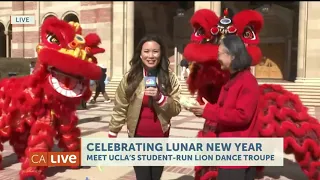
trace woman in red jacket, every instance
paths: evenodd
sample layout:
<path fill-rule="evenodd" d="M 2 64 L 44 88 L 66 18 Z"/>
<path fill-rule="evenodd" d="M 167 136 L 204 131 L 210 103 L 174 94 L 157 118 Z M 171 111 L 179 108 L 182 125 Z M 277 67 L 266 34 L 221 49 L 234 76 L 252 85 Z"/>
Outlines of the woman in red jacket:
<path fill-rule="evenodd" d="M 235 35 L 230 35 L 222 39 L 219 47 L 218 58 L 222 69 L 229 70 L 231 74 L 231 79 L 222 87 L 217 104 L 211 104 L 203 98 L 204 103 L 206 104 L 189 108 L 196 116 L 201 116 L 206 119 L 205 123 L 216 124 L 216 131 L 217 137 L 241 138 L 244 137 L 258 137 L 259 125 L 257 120 L 259 96 L 259 87 L 256 78 L 250 73 L 251 58 L 248 54 L 245 45 L 239 37 Z M 254 180 L 256 170 L 255 167 L 245 167 L 229 166 L 227 167 L 218 167 L 218 180 Z"/>

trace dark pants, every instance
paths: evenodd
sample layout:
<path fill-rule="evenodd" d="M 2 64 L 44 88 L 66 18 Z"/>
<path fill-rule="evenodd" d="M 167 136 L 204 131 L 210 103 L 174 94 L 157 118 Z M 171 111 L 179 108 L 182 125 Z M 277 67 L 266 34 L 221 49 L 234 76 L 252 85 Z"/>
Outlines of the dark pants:
<path fill-rule="evenodd" d="M 105 100 L 109 100 L 110 99 L 106 91 L 105 90 L 105 84 L 103 83 L 99 83 L 96 88 L 95 94 L 93 98 L 93 99 L 95 102 L 98 97 L 100 93 L 102 94 Z"/>
<path fill-rule="evenodd" d="M 162 166 L 134 166 L 134 170 L 136 175 L 136 180 L 160 180 L 163 172 L 164 167 Z"/>
<path fill-rule="evenodd" d="M 256 172 L 256 168 L 254 167 L 249 167 L 251 168 L 243 169 L 223 169 L 219 168 L 218 171 L 218 175 L 217 180 L 254 180 L 255 178 Z"/>
<path fill-rule="evenodd" d="M 134 170 L 136 175 L 136 180 L 160 180 L 164 169 L 164 166 L 134 166 Z M 135 135 L 136 138 L 144 138 L 141 136 Z"/>

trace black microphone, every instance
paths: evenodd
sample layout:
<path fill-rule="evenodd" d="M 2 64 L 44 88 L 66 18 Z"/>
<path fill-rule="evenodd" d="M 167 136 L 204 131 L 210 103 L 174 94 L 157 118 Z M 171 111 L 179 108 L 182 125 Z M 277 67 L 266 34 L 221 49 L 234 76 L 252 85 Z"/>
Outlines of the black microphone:
<path fill-rule="evenodd" d="M 157 75 L 157 69 L 153 68 L 154 69 L 149 69 L 147 72 L 147 76 L 145 76 L 145 86 L 146 88 L 151 87 L 157 87 L 156 79 Z M 151 97 L 149 97 L 149 107 L 152 107 L 153 103 L 153 98 Z"/>

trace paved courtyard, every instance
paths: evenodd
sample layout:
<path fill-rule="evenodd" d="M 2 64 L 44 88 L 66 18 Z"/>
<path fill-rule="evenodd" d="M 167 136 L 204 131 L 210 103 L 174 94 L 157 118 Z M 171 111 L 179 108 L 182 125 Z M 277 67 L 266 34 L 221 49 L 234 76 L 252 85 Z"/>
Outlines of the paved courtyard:
<path fill-rule="evenodd" d="M 91 167 L 75 170 L 58 167 L 56 168 L 49 168 L 46 173 L 48 177 L 47 180 L 135 180 L 134 172 L 132 167 L 104 167 L 101 171 L 96 167 Z M 94 105 L 88 105 L 89 110 L 78 110 L 79 120 L 79 126 L 81 129 L 83 137 L 107 137 L 108 129 L 108 123 L 110 119 L 110 114 L 113 107 L 113 103 L 107 104 L 102 102 L 98 102 Z M 171 137 L 195 137 L 199 129 L 202 128 L 203 123 L 203 119 L 194 117 L 191 113 L 184 111 L 178 116 L 172 119 Z M 287 156 L 285 160 L 285 167 L 268 167 L 265 171 L 265 176 L 259 179 L 270 180 L 276 179 L 287 180 L 303 180 L 307 179 L 303 174 L 298 165 L 293 162 L 291 156 Z M 0 170 L 0 180 L 18 180 L 18 174 L 20 167 L 20 163 L 17 163 L 16 157 L 8 143 L 6 143 L 2 154 L 4 158 L 3 160 L 4 170 Z M 161 180 L 193 180 L 193 167 L 166 167 Z M 122 137 L 127 137 L 126 128 L 123 128 L 119 136 Z"/>

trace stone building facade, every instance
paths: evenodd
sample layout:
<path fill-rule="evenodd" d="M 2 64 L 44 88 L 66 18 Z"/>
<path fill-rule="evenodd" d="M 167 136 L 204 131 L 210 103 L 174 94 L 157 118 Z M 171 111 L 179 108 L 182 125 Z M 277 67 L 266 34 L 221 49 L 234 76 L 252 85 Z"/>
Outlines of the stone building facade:
<path fill-rule="evenodd" d="M 107 53 L 98 58 L 104 59 L 104 62 L 110 62 L 111 37 L 112 7 L 112 2 L 106 1 L 93 1 L 62 2 L 54 1 L 56 2 L 47 1 L 49 2 L 40 1 L 15 1 L 11 2 L 7 1 L 1 3 L 0 8 L 0 32 L 2 24 L 4 27 L 4 33 L 6 36 L 6 45 L 5 52 L 1 51 L 1 56 L 12 57 L 36 57 L 35 48 L 40 41 L 40 26 L 46 17 L 55 16 L 62 19 L 69 20 L 77 19 L 81 23 L 84 35 L 85 34 L 92 32 L 98 33 L 101 37 L 102 41 L 102 47 L 106 48 Z M 36 20 L 36 25 L 10 25 L 10 15 L 34 15 Z"/>
<path fill-rule="evenodd" d="M 0 50 L 0 56 L 11 57 L 36 57 L 35 48 L 39 41 L 39 27 L 46 17 L 51 16 L 55 16 L 67 20 L 71 20 L 78 19 L 83 28 L 83 33 L 96 32 L 102 37 L 102 47 L 106 48 L 106 53 L 98 55 L 98 60 L 108 68 L 108 74 L 114 80 L 119 80 L 129 68 L 129 62 L 134 50 L 136 32 L 140 31 L 135 17 L 137 9 L 144 9 L 144 26 L 148 27 L 147 21 L 152 22 L 159 25 L 159 32 L 163 32 L 169 29 L 174 29 L 174 21 L 170 20 L 171 17 L 164 17 L 168 14 L 173 13 L 167 10 L 168 5 L 154 5 L 154 1 L 137 7 L 137 2 L 119 1 L 110 2 L 106 1 L 52 2 L 21 1 L 17 2 L 2 2 L 0 7 L 0 46 L 6 46 Z M 318 25 L 320 22 L 320 2 L 313 2 L 302 1 L 294 3 L 298 9 L 292 9 L 279 5 L 273 5 L 270 13 L 264 15 L 266 28 L 262 31 L 261 46 L 265 56 L 265 62 L 255 68 L 253 73 L 255 73 L 257 77 L 267 79 L 280 79 L 293 80 L 307 82 L 320 82 L 320 64 L 318 60 L 320 49 L 320 28 Z M 219 15 L 222 7 L 227 6 L 239 10 L 247 8 L 251 1 L 247 1 L 240 4 L 237 2 L 205 1 L 195 1 L 192 8 L 188 6 L 186 10 L 187 19 L 191 16 L 194 11 L 203 8 L 210 8 Z M 24 15 L 34 15 L 36 18 L 36 25 L 10 25 L 10 15 Z M 181 57 L 173 41 L 172 48 L 171 61 L 173 66 L 177 71 L 178 63 Z M 155 23 L 153 19 L 147 18 L 155 16 L 159 20 Z M 161 29 L 160 26 L 168 26 L 167 29 Z M 169 33 L 167 36 L 172 38 L 173 35 Z M 258 7 L 257 10 L 265 10 Z M 7 41 L 1 41 L 4 37 Z M 154 15 L 155 11 L 159 15 Z M 186 30 L 191 27 L 185 27 Z"/>

